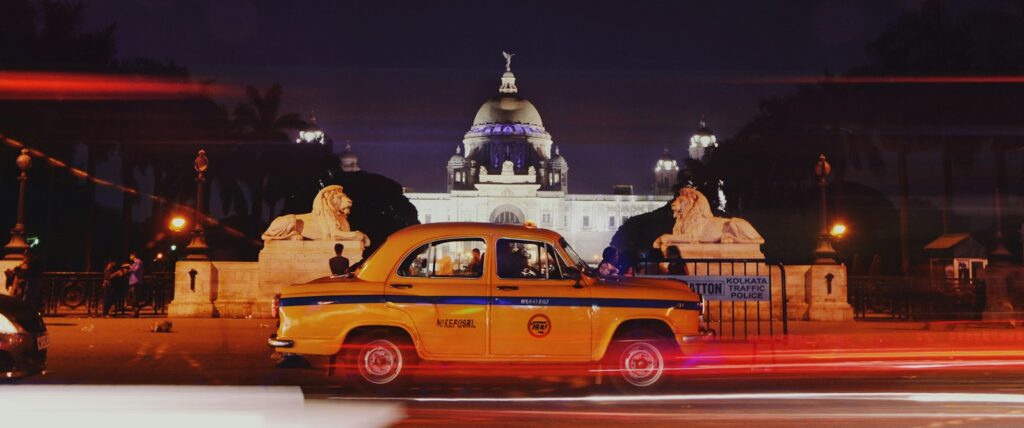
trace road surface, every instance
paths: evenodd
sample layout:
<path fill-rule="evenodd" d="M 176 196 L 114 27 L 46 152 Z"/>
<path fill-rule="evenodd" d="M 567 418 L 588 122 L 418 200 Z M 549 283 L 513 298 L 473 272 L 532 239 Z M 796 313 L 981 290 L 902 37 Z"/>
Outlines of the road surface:
<path fill-rule="evenodd" d="M 416 384 L 400 397 L 368 397 L 345 388 L 342 378 L 328 378 L 322 368 L 279 368 L 264 339 L 275 329 L 273 320 L 233 319 L 209 320 L 175 319 L 172 333 L 149 332 L 156 319 L 49 318 L 51 344 L 48 374 L 21 380 L 16 384 L 134 385 L 298 385 L 309 402 L 378 403 L 382 400 L 402 406 L 402 426 L 580 426 L 677 426 L 684 425 L 791 426 L 802 424 L 820 426 L 1024 426 L 1024 346 L 1017 330 L 984 326 L 926 328 L 922 324 L 900 323 L 846 325 L 841 336 L 827 333 L 838 325 L 793 326 L 796 332 L 787 343 L 715 345 L 700 352 L 702 363 L 691 365 L 671 387 L 652 396 L 632 397 L 615 393 L 607 385 L 595 386 L 591 377 L 531 373 L 530 367 L 514 367 L 497 378 L 482 377 L 465 367 Z"/>

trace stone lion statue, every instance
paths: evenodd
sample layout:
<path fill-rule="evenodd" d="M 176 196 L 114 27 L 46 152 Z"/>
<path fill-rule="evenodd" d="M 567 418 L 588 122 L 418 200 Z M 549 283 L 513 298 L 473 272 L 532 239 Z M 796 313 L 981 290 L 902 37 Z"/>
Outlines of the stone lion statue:
<path fill-rule="evenodd" d="M 711 211 L 709 202 L 705 196 L 694 188 L 687 187 L 680 189 L 679 195 L 671 204 L 672 211 L 676 220 L 671 234 L 662 235 L 654 242 L 654 247 L 661 248 L 663 243 L 671 242 L 686 243 L 750 243 L 761 244 L 765 241 L 749 222 L 740 218 L 728 218 L 714 217 Z"/>
<path fill-rule="evenodd" d="M 361 240 L 365 245 L 369 246 L 369 238 L 363 233 L 351 230 L 348 218 L 353 202 L 343 191 L 343 187 L 338 185 L 329 185 L 320 190 L 316 196 L 312 205 L 312 212 L 303 214 L 289 214 L 277 217 L 273 220 L 268 228 L 262 235 L 262 240 Z"/>

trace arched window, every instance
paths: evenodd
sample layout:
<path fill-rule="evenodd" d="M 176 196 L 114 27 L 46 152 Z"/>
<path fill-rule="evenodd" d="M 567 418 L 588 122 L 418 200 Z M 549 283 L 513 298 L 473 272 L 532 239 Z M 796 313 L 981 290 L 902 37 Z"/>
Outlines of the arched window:
<path fill-rule="evenodd" d="M 494 209 L 489 217 L 492 223 L 503 224 L 511 224 L 518 225 L 523 224 L 526 217 L 522 210 L 515 206 L 510 204 L 505 204 Z"/>
<path fill-rule="evenodd" d="M 518 216 L 514 213 L 506 211 L 507 212 L 502 212 L 497 215 L 494 222 L 500 224 L 520 224 L 522 223 Z"/>

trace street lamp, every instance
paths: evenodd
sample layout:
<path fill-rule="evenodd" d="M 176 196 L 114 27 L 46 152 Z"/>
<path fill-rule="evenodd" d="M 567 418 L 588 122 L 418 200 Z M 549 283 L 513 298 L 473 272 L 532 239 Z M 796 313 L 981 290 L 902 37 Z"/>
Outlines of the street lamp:
<path fill-rule="evenodd" d="M 187 224 L 187 220 L 181 216 L 174 216 L 169 222 L 169 229 L 174 232 L 180 232 L 184 229 Z"/>
<path fill-rule="evenodd" d="M 818 236 L 817 245 L 813 253 L 816 258 L 815 264 L 835 264 L 836 251 L 832 248 L 830 230 L 828 226 L 826 192 L 827 178 L 831 171 L 831 166 L 827 161 L 825 155 L 821 154 L 818 161 L 815 166 L 815 174 L 818 178 L 818 183 L 820 190 L 820 232 Z"/>
<path fill-rule="evenodd" d="M 841 239 L 845 235 L 847 231 L 847 225 L 840 223 L 835 223 L 831 228 L 829 233 L 833 237 L 837 239 Z"/>
<path fill-rule="evenodd" d="M 16 223 L 14 227 L 11 231 L 11 239 L 5 247 L 6 256 L 4 258 L 10 260 L 21 260 L 25 258 L 25 253 L 28 249 L 29 245 L 25 238 L 24 214 L 27 173 L 32 164 L 28 149 L 22 149 L 20 154 L 16 159 L 16 165 L 21 172 L 18 177 L 19 183 L 19 189 L 17 211 Z"/>
<path fill-rule="evenodd" d="M 196 196 L 194 224 L 192 234 L 192 238 L 186 249 L 188 253 L 186 260 L 209 260 L 206 254 L 207 246 L 205 239 L 205 233 L 202 222 L 202 216 L 204 205 L 204 191 L 205 173 L 208 169 L 209 163 L 205 150 L 200 149 L 194 161 L 194 168 L 196 172 L 196 183 L 197 187 Z"/>

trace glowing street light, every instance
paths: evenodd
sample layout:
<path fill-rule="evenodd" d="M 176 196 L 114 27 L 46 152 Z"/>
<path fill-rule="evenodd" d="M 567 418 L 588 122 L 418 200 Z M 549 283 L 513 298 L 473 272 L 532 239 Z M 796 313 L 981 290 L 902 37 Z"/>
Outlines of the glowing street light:
<path fill-rule="evenodd" d="M 835 223 L 830 230 L 830 235 L 837 239 L 842 238 L 846 234 L 847 230 L 847 226 L 841 223 Z"/>
<path fill-rule="evenodd" d="M 184 217 L 176 216 L 171 219 L 169 223 L 169 227 L 172 231 L 177 232 L 181 232 L 185 227 L 188 221 Z"/>

